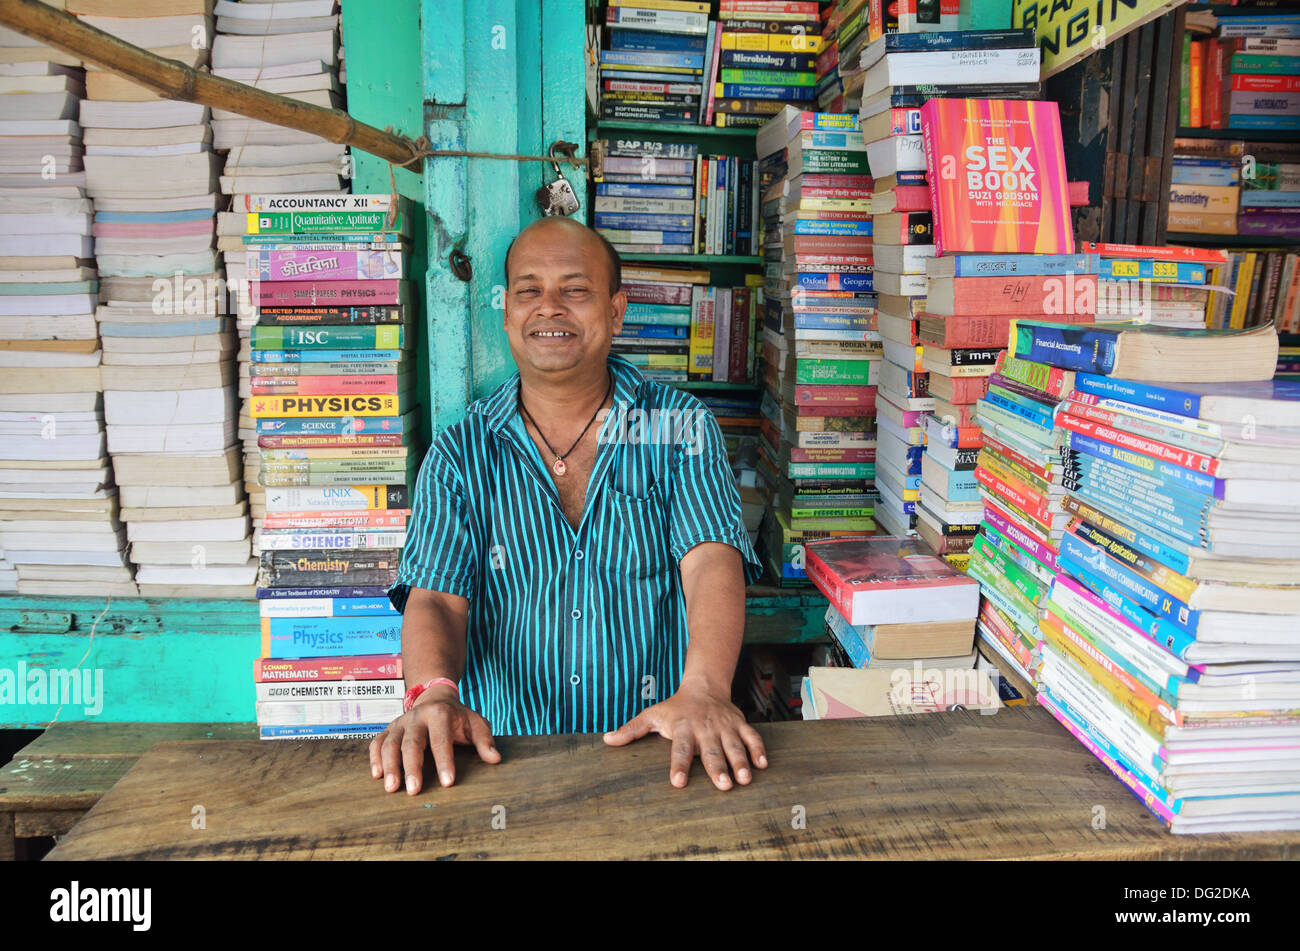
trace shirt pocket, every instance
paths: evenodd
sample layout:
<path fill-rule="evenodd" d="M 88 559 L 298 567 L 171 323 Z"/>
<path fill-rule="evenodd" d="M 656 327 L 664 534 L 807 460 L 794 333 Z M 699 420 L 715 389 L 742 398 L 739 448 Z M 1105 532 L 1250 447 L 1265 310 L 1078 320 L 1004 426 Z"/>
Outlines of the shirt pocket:
<path fill-rule="evenodd" d="M 605 491 L 605 503 L 608 514 L 609 535 L 605 546 L 607 551 L 606 564 L 614 573 L 639 578 L 655 577 L 663 573 L 669 563 L 666 507 L 657 486 L 651 489 L 646 496 L 631 495 L 607 484 Z"/>

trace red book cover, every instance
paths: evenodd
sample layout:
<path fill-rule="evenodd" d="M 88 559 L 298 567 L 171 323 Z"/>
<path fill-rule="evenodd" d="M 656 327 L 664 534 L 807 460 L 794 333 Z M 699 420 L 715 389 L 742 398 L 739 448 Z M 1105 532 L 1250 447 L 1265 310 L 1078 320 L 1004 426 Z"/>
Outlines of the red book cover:
<path fill-rule="evenodd" d="M 408 302 L 408 283 L 402 279 L 340 280 L 275 282 L 271 281 L 252 281 L 253 302 L 260 306 L 331 306 L 357 304 L 404 304 Z"/>
<path fill-rule="evenodd" d="M 1300 76 L 1257 74 L 1232 74 L 1230 90 L 1235 91 L 1268 92 L 1295 92 L 1300 91 Z"/>
<path fill-rule="evenodd" d="M 974 470 L 976 480 L 983 486 L 1001 500 L 1030 519 L 1039 532 L 1046 534 L 1051 518 L 1046 497 L 1019 480 L 1003 479 L 990 472 L 981 465 Z"/>
<path fill-rule="evenodd" d="M 994 454 L 1019 465 L 1047 482 L 1053 481 L 1054 474 L 1037 462 L 1030 459 L 1008 445 L 986 432 L 984 436 L 984 448 Z"/>
<path fill-rule="evenodd" d="M 794 235 L 784 243 L 786 251 L 799 255 L 819 254 L 828 255 L 840 255 L 864 258 L 868 264 L 871 259 L 871 239 L 863 237 L 824 235 Z"/>
<path fill-rule="evenodd" d="M 860 626 L 893 623 L 916 623 L 974 619 L 979 611 L 979 584 L 938 557 L 922 540 L 879 536 L 817 540 L 805 544 L 806 574 L 851 625 Z"/>
<path fill-rule="evenodd" d="M 876 461 L 876 452 L 874 448 L 804 448 L 792 446 L 790 450 L 790 462 L 795 463 L 840 463 L 851 464 L 872 463 Z"/>
<path fill-rule="evenodd" d="M 402 677 L 402 664 L 400 656 L 377 655 L 328 658 L 280 659 L 258 658 L 255 662 L 255 682 L 302 681 L 336 681 L 345 679 L 368 680 L 396 679 Z"/>
<path fill-rule="evenodd" d="M 931 201 L 929 187 L 914 185 L 910 186 L 896 186 L 893 190 L 895 198 L 895 211 L 902 212 L 927 211 L 931 209 Z"/>
<path fill-rule="evenodd" d="M 856 415 L 869 406 L 874 410 L 876 395 L 875 387 L 859 386 L 842 386 L 822 384 L 797 384 L 795 388 L 795 405 L 818 407 L 820 415 L 832 415 L 827 407 L 836 406 L 850 408 L 854 411 L 851 415 Z"/>
<path fill-rule="evenodd" d="M 954 315 L 1010 315 L 1029 320 L 1028 313 L 1055 315 L 1047 320 L 1066 321 L 1072 316 L 1092 316 L 1096 314 L 1097 292 L 1097 276 L 1092 274 L 931 278 L 926 297 L 926 308 L 931 314 Z"/>
<path fill-rule="evenodd" d="M 921 119 L 934 220 L 936 253 L 1073 253 L 1075 249 L 1069 210 L 1068 185 L 1058 107 L 1054 101 L 933 99 L 922 105 Z"/>
<path fill-rule="evenodd" d="M 921 323 L 918 330 L 918 339 L 924 344 L 932 344 L 947 348 L 968 348 L 1005 346 L 1008 338 L 1010 322 L 1014 317 L 1001 315 L 966 315 L 958 316 L 922 315 L 922 320 L 929 316 L 929 322 Z"/>
<path fill-rule="evenodd" d="M 1082 252 L 1109 258 L 1146 258 L 1151 260 L 1196 262 L 1214 266 L 1225 265 L 1228 261 L 1227 250 L 1190 247 L 1173 247 L 1147 246 L 1101 242 L 1082 242 Z"/>
<path fill-rule="evenodd" d="M 988 377 L 957 377 L 951 379 L 953 394 L 950 402 L 958 404 L 971 404 L 983 397 L 987 390 L 988 382 Z"/>
<path fill-rule="evenodd" d="M 330 517 L 322 517 L 306 513 L 268 513 L 262 520 L 262 529 L 287 529 L 306 530 L 321 529 L 334 531 L 345 528 L 367 529 L 376 528 L 404 528 L 407 524 L 409 510 L 376 511 L 361 511 L 350 515 L 337 515 Z"/>
<path fill-rule="evenodd" d="M 1207 41 L 1208 53 L 1206 67 L 1204 72 L 1205 88 L 1202 96 L 1205 122 L 1206 127 L 1213 129 L 1224 129 L 1224 115 L 1223 111 L 1225 60 L 1222 41 L 1212 38 Z"/>
<path fill-rule="evenodd" d="M 873 178 L 868 175 L 859 175 L 819 173 L 806 172 L 797 177 L 802 189 L 819 188 L 864 190 L 870 194 L 873 187 Z M 813 129 L 816 113 L 804 113 L 804 128 Z M 846 197 L 870 197 L 869 196 L 843 196 Z"/>
<path fill-rule="evenodd" d="M 634 302 L 684 306 L 689 306 L 691 302 L 691 284 L 646 283 L 624 282 L 621 288 L 626 295 L 629 302 Z"/>
<path fill-rule="evenodd" d="M 876 387 L 854 387 L 854 389 L 866 391 L 865 398 L 862 402 L 851 404 L 820 404 L 816 405 L 798 404 L 785 410 L 797 418 L 846 417 L 874 417 L 876 401 Z"/>
<path fill-rule="evenodd" d="M 750 338 L 750 304 L 751 290 L 747 287 L 736 287 L 733 291 L 727 377 L 728 382 L 745 382 L 747 375 L 747 355 Z"/>
<path fill-rule="evenodd" d="M 871 255 L 813 254 L 805 253 L 793 257 L 787 256 L 785 260 L 791 263 L 795 271 L 818 271 L 830 273 L 871 273 L 873 266 L 873 259 Z"/>
<path fill-rule="evenodd" d="M 255 376 L 250 378 L 250 393 L 261 395 L 286 394 L 299 394 L 316 395 L 342 393 L 369 394 L 398 394 L 399 378 L 396 374 L 366 375 L 350 375 L 304 375 L 287 377 L 267 376 Z"/>
<path fill-rule="evenodd" d="M 720 12 L 745 14 L 745 18 L 760 18 L 765 14 L 798 14 L 813 19 L 820 19 L 819 3 L 814 0 L 788 0 L 784 2 L 777 0 L 720 0 L 719 7 Z"/>

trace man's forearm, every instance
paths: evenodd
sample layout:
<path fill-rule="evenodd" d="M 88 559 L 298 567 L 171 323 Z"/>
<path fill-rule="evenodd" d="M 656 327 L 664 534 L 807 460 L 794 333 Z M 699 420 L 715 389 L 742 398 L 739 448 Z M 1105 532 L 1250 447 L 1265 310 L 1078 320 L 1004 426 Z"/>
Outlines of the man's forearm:
<path fill-rule="evenodd" d="M 404 677 L 408 688 L 442 676 L 459 683 L 465 666 L 468 600 L 457 596 L 419 589 L 411 589 L 403 616 L 401 642 Z"/>
<path fill-rule="evenodd" d="M 707 542 L 692 548 L 681 561 L 680 566 L 687 611 L 688 644 L 682 681 L 682 687 L 702 687 L 716 696 L 729 697 L 743 636 L 744 622 L 744 579 L 742 557 L 736 549 L 723 543 Z"/>

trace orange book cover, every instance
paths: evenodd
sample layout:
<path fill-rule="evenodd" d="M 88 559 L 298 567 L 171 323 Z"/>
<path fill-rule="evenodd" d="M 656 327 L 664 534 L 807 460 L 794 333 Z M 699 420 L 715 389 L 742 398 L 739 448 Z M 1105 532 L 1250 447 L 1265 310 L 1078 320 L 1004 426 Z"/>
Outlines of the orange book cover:
<path fill-rule="evenodd" d="M 934 220 L 934 235 L 938 253 L 1075 253 L 1070 217 L 1068 185 L 1058 107 L 1053 101 L 935 99 L 928 100 L 920 110 Z"/>

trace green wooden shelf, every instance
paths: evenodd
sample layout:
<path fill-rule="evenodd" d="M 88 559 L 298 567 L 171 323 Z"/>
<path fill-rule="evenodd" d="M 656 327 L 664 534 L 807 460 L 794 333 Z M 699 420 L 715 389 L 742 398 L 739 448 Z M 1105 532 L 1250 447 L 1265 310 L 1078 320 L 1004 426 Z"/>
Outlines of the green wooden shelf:
<path fill-rule="evenodd" d="M 591 127 L 597 131 L 606 130 L 629 130 L 696 137 L 701 136 L 741 138 L 753 139 L 758 130 L 752 127 L 725 127 L 671 123 L 640 122 L 629 120 L 599 120 Z"/>
<path fill-rule="evenodd" d="M 620 252 L 620 259 L 626 262 L 665 262 L 697 264 L 701 266 L 718 265 L 759 265 L 764 262 L 760 256 L 713 255 L 699 254 L 641 254 Z"/>

